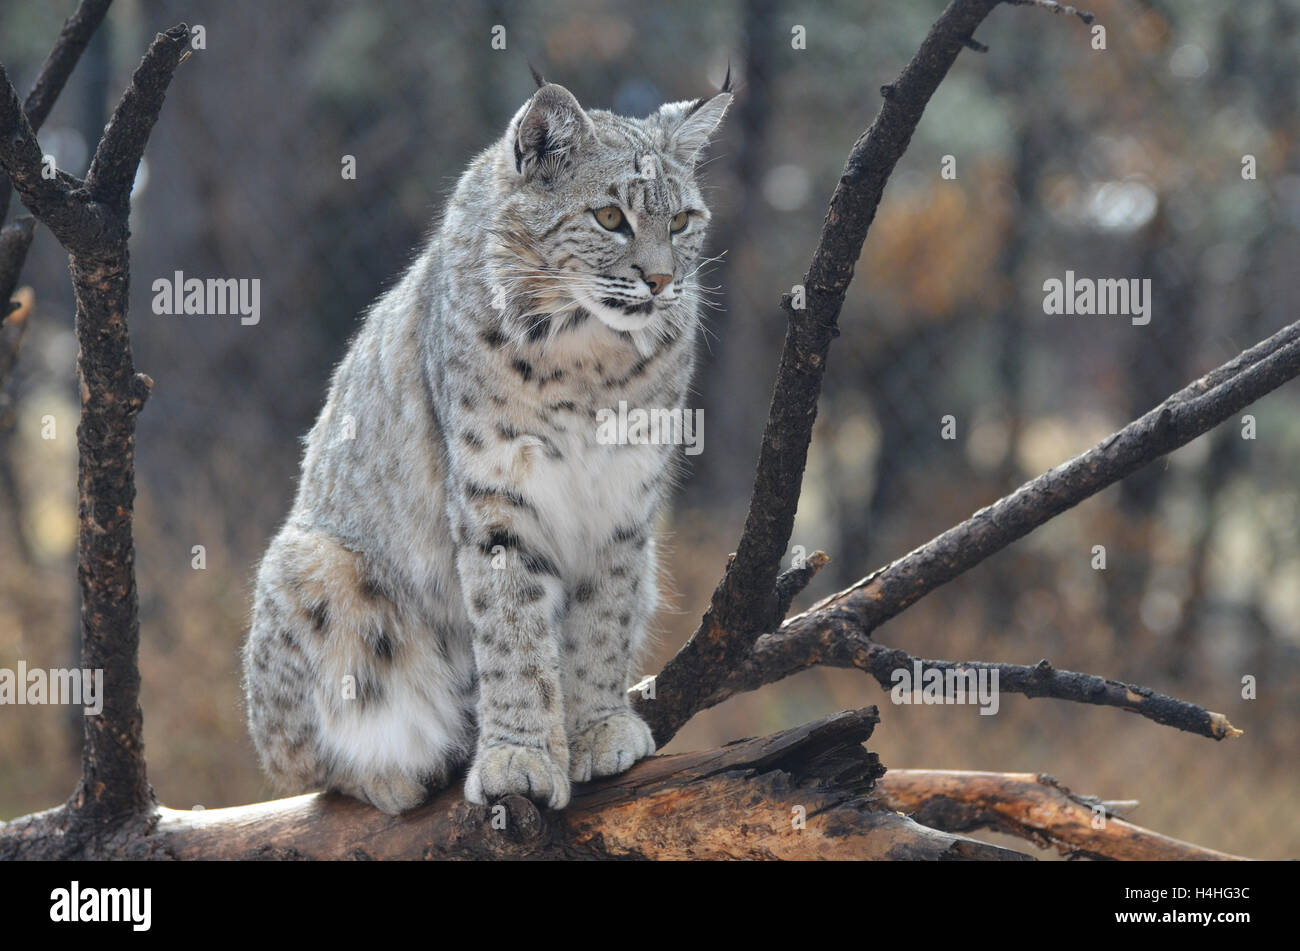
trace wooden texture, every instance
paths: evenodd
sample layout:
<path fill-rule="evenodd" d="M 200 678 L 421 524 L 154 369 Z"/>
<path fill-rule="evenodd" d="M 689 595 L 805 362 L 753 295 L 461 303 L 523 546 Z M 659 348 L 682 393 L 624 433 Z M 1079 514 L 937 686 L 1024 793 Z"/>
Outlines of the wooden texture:
<path fill-rule="evenodd" d="M 1107 803 L 1075 794 L 1048 775 L 912 769 L 890 771 L 877 788 L 881 800 L 932 828 L 956 832 L 990 829 L 1026 839 L 1070 856 L 1121 860 L 1232 861 L 1241 857 L 1198 846 L 1143 829 L 1115 815 Z"/>
<path fill-rule="evenodd" d="M 705 859 L 1025 859 L 1020 853 L 921 825 L 873 798 L 870 791 L 884 769 L 862 745 L 878 721 L 875 707 L 836 715 L 767 737 L 738 741 L 721 748 L 646 760 L 618 777 L 578 786 L 570 806 L 562 812 L 541 811 L 524 797 L 510 796 L 492 808 L 465 803 L 458 781 L 420 809 L 392 818 L 358 801 L 338 796 L 310 795 L 240 807 L 194 811 L 161 808 L 122 835 L 71 843 L 55 833 L 63 819 L 58 810 L 0 825 L 0 858 L 263 859 Z"/>

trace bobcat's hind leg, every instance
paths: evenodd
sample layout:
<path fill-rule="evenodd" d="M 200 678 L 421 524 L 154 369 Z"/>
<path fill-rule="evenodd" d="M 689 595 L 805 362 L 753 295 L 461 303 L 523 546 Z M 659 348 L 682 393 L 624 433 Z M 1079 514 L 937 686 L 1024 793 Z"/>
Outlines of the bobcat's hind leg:
<path fill-rule="evenodd" d="M 274 542 L 260 571 L 253 629 L 245 652 L 250 725 L 265 769 L 283 791 L 329 788 L 365 801 L 392 815 L 422 803 L 430 787 L 445 784 L 453 767 L 467 755 L 473 667 L 466 635 L 463 644 L 452 636 L 454 620 L 437 629 L 417 607 L 368 567 L 364 559 L 324 534 L 288 527 Z"/>

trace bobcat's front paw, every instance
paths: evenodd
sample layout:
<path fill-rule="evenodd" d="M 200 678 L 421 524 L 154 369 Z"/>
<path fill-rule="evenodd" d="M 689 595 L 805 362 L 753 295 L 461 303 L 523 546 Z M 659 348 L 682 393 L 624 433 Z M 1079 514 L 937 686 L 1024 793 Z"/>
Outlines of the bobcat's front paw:
<path fill-rule="evenodd" d="M 554 809 L 562 809 L 569 803 L 570 785 L 563 768 L 543 749 L 512 745 L 498 745 L 480 749 L 466 779 L 465 788 L 466 800 L 483 806 L 495 798 L 510 794 L 520 794 Z"/>
<path fill-rule="evenodd" d="M 569 779 L 580 782 L 599 777 L 617 774 L 629 769 L 635 762 L 654 753 L 656 748 L 650 728 L 641 718 L 630 712 L 618 712 L 586 728 L 574 736 L 570 744 L 570 758 Z"/>

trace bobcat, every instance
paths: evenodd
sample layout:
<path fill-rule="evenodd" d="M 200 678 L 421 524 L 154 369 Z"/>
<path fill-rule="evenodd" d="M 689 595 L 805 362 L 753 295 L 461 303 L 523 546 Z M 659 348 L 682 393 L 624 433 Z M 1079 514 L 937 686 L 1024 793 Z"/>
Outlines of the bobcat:
<path fill-rule="evenodd" d="M 597 438 L 597 413 L 617 406 L 680 409 L 692 374 L 700 292 L 695 276 L 709 215 L 695 178 L 696 162 L 732 100 L 729 78 L 718 95 L 668 104 L 641 121 L 582 107 L 568 89 L 544 82 L 514 116 L 502 138 L 471 161 L 423 251 L 394 287 L 375 302 L 334 374 L 328 399 L 308 437 L 294 507 L 259 566 L 251 627 L 243 653 L 249 727 L 263 767 L 281 791 L 338 790 L 394 815 L 417 805 L 469 761 L 464 795 L 477 804 L 514 792 L 557 809 L 569 803 L 571 782 L 619 773 L 655 751 L 650 729 L 629 707 L 630 669 L 658 600 L 653 524 L 681 457 L 673 445 L 610 445 Z"/>

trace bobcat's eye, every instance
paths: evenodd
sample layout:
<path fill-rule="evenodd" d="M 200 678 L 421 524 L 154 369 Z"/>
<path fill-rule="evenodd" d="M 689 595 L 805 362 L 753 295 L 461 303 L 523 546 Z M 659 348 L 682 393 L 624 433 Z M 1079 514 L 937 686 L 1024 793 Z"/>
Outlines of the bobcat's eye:
<path fill-rule="evenodd" d="M 675 215 L 670 222 L 670 232 L 675 234 L 682 231 L 687 225 L 689 218 L 689 212 L 683 211 Z"/>
<path fill-rule="evenodd" d="M 606 206 L 593 212 L 596 219 L 603 228 L 612 231 L 619 230 L 625 223 L 625 218 L 623 212 L 615 206 Z"/>

